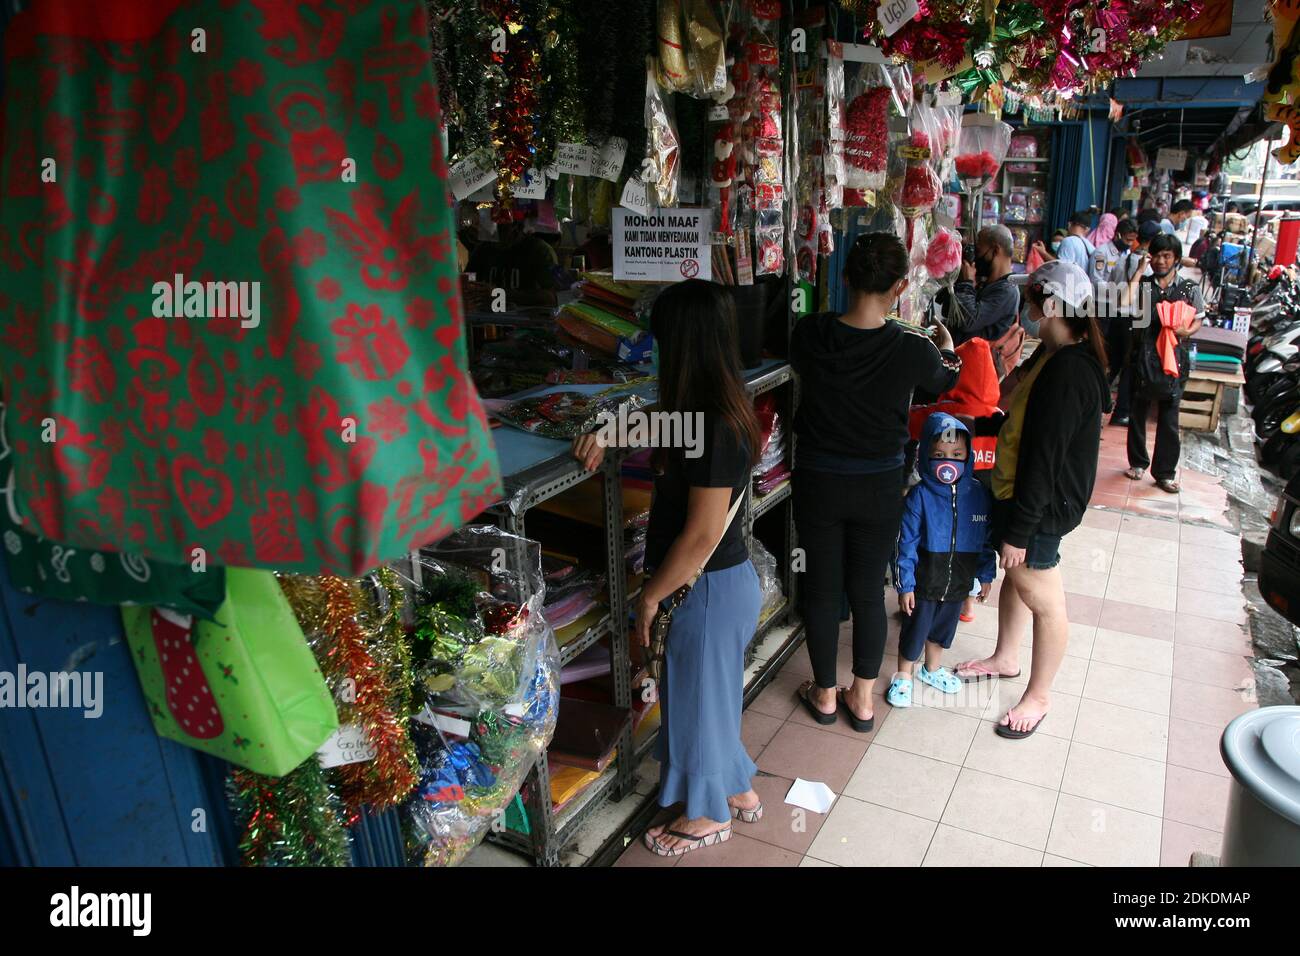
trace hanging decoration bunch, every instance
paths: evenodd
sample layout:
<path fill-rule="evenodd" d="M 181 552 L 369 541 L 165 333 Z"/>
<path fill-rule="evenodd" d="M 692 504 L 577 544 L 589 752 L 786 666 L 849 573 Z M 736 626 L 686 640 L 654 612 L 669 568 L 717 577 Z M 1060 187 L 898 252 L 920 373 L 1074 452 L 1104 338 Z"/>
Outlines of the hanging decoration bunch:
<path fill-rule="evenodd" d="M 339 803 L 317 761 L 312 757 L 283 777 L 270 777 L 240 768 L 234 769 L 227 781 L 227 794 L 235 820 L 241 831 L 238 847 L 244 866 L 346 866 L 349 862 L 348 836 L 340 820 Z"/>
<path fill-rule="evenodd" d="M 525 17 L 523 0 L 480 0 L 480 5 L 494 23 L 492 40 L 488 45 L 489 69 L 500 69 L 506 78 L 499 97 L 491 106 L 488 116 L 490 142 L 497 152 L 497 203 L 492 216 L 498 221 L 509 221 L 513 214 L 513 191 L 528 169 L 535 165 L 540 126 L 542 59 L 536 23 Z"/>
<path fill-rule="evenodd" d="M 552 165 L 558 144 L 586 142 L 584 117 L 583 86 L 579 73 L 579 46 L 573 4 L 559 0 L 532 0 L 536 6 L 537 31 L 541 46 L 541 115 L 544 119 L 535 165 L 540 170 Z"/>
<path fill-rule="evenodd" d="M 969 55 L 968 48 L 983 14 L 984 0 L 919 0 L 918 13 L 891 36 L 886 37 L 878 21 L 879 0 L 862 4 L 862 13 L 870 24 L 865 33 L 867 38 L 878 45 L 884 53 L 899 62 L 907 61 L 915 64 L 937 63 L 949 71 L 956 69 Z"/>
<path fill-rule="evenodd" d="M 492 143 L 493 139 L 490 118 L 505 89 L 507 78 L 502 65 L 491 58 L 490 47 L 499 21 L 487 13 L 480 3 L 464 3 L 459 0 L 429 0 L 429 15 L 434 46 L 434 60 L 438 74 L 442 111 L 449 130 L 449 160 L 455 162 Z"/>
<path fill-rule="evenodd" d="M 358 725 L 376 755 L 370 760 L 338 766 L 331 771 L 348 814 L 347 825 L 356 822 L 363 804 L 379 810 L 400 804 L 418 782 L 418 767 L 407 729 L 413 681 L 409 652 L 400 625 L 400 600 L 391 593 L 400 590 L 394 578 L 379 577 L 388 605 L 382 612 L 367 604 L 360 583 L 331 576 L 284 576 L 280 582 L 305 632 L 311 636 L 312 648 L 336 700 L 341 726 Z"/>

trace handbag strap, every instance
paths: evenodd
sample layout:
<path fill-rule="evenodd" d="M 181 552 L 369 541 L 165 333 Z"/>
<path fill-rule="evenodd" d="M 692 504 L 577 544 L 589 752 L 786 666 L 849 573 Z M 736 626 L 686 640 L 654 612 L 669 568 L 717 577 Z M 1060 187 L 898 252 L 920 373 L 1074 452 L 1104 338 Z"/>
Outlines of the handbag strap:
<path fill-rule="evenodd" d="M 688 583 L 691 587 L 698 579 L 725 537 L 739 510 L 745 498 L 745 494 L 743 490 L 736 502 L 732 504 L 728 514 L 726 523 L 720 537 L 702 561 L 699 569 L 692 577 Z"/>

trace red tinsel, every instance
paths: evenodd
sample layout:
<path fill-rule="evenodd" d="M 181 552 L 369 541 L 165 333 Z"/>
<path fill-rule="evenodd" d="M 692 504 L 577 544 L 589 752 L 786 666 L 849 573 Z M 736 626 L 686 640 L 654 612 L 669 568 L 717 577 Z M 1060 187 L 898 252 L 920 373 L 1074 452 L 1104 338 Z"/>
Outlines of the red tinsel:
<path fill-rule="evenodd" d="M 489 49 L 491 61 L 502 69 L 508 79 L 504 95 L 491 109 L 489 119 L 490 136 L 497 151 L 499 173 L 497 182 L 498 204 L 493 217 L 498 221 L 508 221 L 515 186 L 534 162 L 538 134 L 541 70 L 541 53 L 532 29 L 525 24 L 521 0 L 481 0 L 483 11 L 506 31 L 505 53 Z"/>
<path fill-rule="evenodd" d="M 844 153 L 846 161 L 851 166 L 871 172 L 883 171 L 886 167 L 887 157 L 888 120 L 890 93 L 887 87 L 874 87 L 866 90 L 854 98 L 847 108 L 845 121 L 846 129 Z"/>

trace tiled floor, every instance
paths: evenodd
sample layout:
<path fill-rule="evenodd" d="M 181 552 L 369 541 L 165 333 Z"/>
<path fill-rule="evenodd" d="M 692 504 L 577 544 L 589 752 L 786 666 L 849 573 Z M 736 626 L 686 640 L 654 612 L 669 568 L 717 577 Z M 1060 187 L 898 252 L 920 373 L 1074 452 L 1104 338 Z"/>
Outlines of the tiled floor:
<path fill-rule="evenodd" d="M 910 710 L 894 710 L 877 697 L 875 733 L 855 734 L 842 716 L 834 727 L 817 727 L 797 705 L 794 690 L 812 673 L 802 648 L 744 715 L 744 741 L 765 775 L 755 781 L 767 811 L 759 825 L 737 824 L 730 842 L 677 860 L 660 860 L 633 843 L 618 865 L 892 865 L 957 866 L 1186 865 L 1194 849 L 1218 853 L 1229 779 L 1218 754 L 1218 735 L 1231 717 L 1255 706 L 1241 588 L 1240 543 L 1225 517 L 1226 495 L 1213 478 L 1183 470 L 1181 495 L 1169 496 L 1149 482 L 1125 478 L 1124 429 L 1105 428 L 1094 505 L 1061 549 L 1073 632 L 1049 715 L 1036 735 L 1015 743 L 995 736 L 994 723 L 1023 692 L 1023 680 L 978 684 L 946 701 L 927 687 Z M 997 633 L 996 593 L 959 632 L 948 661 L 988 655 Z M 825 782 L 838 796 L 824 817 L 785 805 L 784 796 L 795 776 Z M 841 634 L 841 682 L 848 682 L 848 627 Z M 898 622 L 891 615 L 890 658 L 895 653 Z M 1022 660 L 1028 673 L 1028 634 Z"/>

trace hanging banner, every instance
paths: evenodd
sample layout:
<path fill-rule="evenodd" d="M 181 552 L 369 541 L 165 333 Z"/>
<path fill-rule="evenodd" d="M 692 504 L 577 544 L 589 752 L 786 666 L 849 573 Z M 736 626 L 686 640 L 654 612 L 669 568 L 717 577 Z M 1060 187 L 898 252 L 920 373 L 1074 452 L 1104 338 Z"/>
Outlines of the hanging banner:
<path fill-rule="evenodd" d="M 613 271 L 615 280 L 636 280 L 670 282 L 693 278 L 711 280 L 711 263 L 709 237 L 711 209 L 664 208 L 642 211 L 617 207 L 612 212 Z"/>

